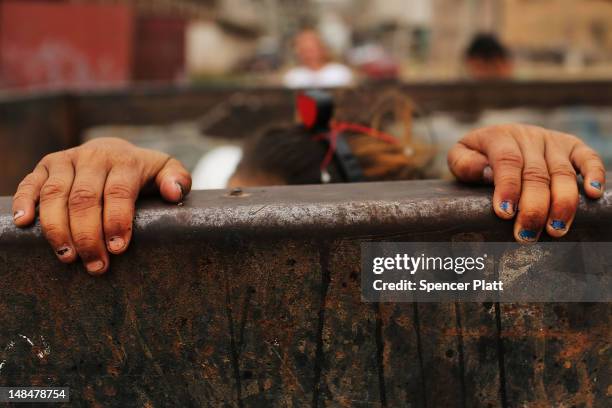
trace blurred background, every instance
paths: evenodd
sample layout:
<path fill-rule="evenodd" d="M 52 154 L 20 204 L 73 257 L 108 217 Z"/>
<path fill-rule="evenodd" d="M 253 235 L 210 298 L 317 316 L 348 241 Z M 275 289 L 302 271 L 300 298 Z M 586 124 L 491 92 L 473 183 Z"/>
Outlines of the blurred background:
<path fill-rule="evenodd" d="M 160 81 L 174 83 L 221 82 L 274 85 L 283 83 L 283 74 L 297 62 L 294 50 L 294 37 L 305 28 L 317 30 L 333 59 L 349 64 L 355 71 L 356 82 L 394 78 L 407 81 L 469 78 L 464 61 L 465 51 L 478 32 L 495 35 L 511 54 L 513 69 L 509 76 L 515 79 L 566 79 L 607 78 L 612 75 L 612 2 L 605 0 L 218 0 L 1 0 L 0 5 L 0 87 L 6 89 L 61 88 L 83 88 L 120 86 L 126 83 Z"/>
<path fill-rule="evenodd" d="M 293 88 L 335 87 L 340 116 L 413 135 L 417 143 L 430 145 L 437 153 L 434 174 L 444 176 L 444 152 L 467 130 L 487 124 L 510 122 L 533 123 L 580 135 L 601 152 L 608 164 L 612 163 L 612 0 L 599 0 L 0 0 L 0 159 L 6 166 L 0 178 L 0 194 L 11 194 L 18 180 L 46 153 L 78 144 L 92 137 L 116 136 L 179 156 L 191 170 L 212 174 L 211 165 L 201 159 L 219 147 L 234 147 L 260 127 L 293 119 Z M 396 107 L 410 100 L 412 120 L 406 121 Z M 221 187 L 223 175 L 213 175 L 199 187 Z"/>

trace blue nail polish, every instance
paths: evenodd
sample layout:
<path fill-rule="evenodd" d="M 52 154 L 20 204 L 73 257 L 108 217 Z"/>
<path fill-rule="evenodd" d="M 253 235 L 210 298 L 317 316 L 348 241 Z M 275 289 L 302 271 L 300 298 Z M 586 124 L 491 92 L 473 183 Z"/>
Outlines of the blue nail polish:
<path fill-rule="evenodd" d="M 550 224 L 553 229 L 558 230 L 564 230 L 566 229 L 566 225 L 564 221 L 558 220 L 552 220 L 551 224 Z"/>
<path fill-rule="evenodd" d="M 532 241 L 536 239 L 537 235 L 538 234 L 534 231 L 528 230 L 521 230 L 519 233 L 519 237 L 523 240 L 528 241 Z"/>
<path fill-rule="evenodd" d="M 593 187 L 599 190 L 601 190 L 601 186 L 602 187 L 600 182 L 598 181 L 593 181 L 589 184 Z"/>
<path fill-rule="evenodd" d="M 512 203 L 509 201 L 502 201 L 500 204 L 500 209 L 505 212 L 509 214 L 512 214 L 513 212 Z"/>

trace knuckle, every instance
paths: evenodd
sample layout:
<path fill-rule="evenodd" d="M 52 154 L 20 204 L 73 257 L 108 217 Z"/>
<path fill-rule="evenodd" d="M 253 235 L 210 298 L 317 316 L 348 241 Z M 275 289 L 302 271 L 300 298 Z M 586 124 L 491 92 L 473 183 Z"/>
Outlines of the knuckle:
<path fill-rule="evenodd" d="M 98 149 L 97 148 L 90 145 L 81 145 L 77 150 L 78 155 L 81 156 L 85 156 L 87 157 L 96 155 L 98 153 Z"/>
<path fill-rule="evenodd" d="M 136 168 L 140 167 L 140 162 L 136 156 L 129 154 L 127 154 L 122 157 L 119 161 L 122 165 L 127 167 L 130 168 Z"/>
<path fill-rule="evenodd" d="M 603 169 L 602 159 L 600 157 L 597 153 L 593 153 L 590 157 L 587 157 L 586 161 L 588 165 L 599 168 Z"/>
<path fill-rule="evenodd" d="M 66 161 L 70 161 L 70 158 L 68 154 L 69 150 L 60 150 L 62 151 L 53 152 L 45 155 L 41 161 L 41 163 L 45 163 L 47 164 L 51 162 Z"/>
<path fill-rule="evenodd" d="M 117 208 L 109 211 L 108 212 L 105 219 L 105 232 L 123 232 L 129 230 L 131 226 L 131 218 L 128 210 L 122 210 Z"/>
<path fill-rule="evenodd" d="M 559 164 L 561 165 L 550 166 L 549 171 L 550 177 L 561 177 L 576 178 L 576 173 L 573 167 L 567 164 Z"/>
<path fill-rule="evenodd" d="M 500 187 L 506 190 L 509 190 L 518 193 L 521 188 L 521 183 L 520 178 L 510 174 L 500 174 L 496 180 L 496 187 Z"/>
<path fill-rule="evenodd" d="M 50 153 L 45 155 L 41 160 L 40 162 L 43 163 L 48 163 L 58 157 L 58 153 L 56 152 L 52 153 Z"/>
<path fill-rule="evenodd" d="M 500 152 L 499 156 L 496 160 L 496 165 L 502 168 L 506 167 L 515 168 L 523 168 L 523 158 L 521 154 L 513 150 L 504 150 Z"/>
<path fill-rule="evenodd" d="M 551 132 L 551 137 L 559 138 L 561 137 L 565 139 L 569 145 L 573 146 L 577 146 L 585 143 L 580 138 L 572 134 L 560 132 Z"/>
<path fill-rule="evenodd" d="M 587 148 L 584 155 L 584 160 L 587 162 L 598 162 L 602 161 L 600 156 L 597 152 L 590 148 Z"/>
<path fill-rule="evenodd" d="M 22 201 L 31 200 L 32 198 L 31 194 L 25 192 L 24 190 L 20 189 L 14 194 L 13 199 L 13 201 Z"/>
<path fill-rule="evenodd" d="M 108 186 L 105 191 L 105 197 L 111 199 L 135 199 L 135 194 L 134 190 L 127 185 L 123 183 L 114 183 Z"/>
<path fill-rule="evenodd" d="M 504 125 L 508 130 L 510 132 L 520 138 L 526 138 L 524 139 L 539 137 L 545 133 L 545 129 L 539 126 L 523 123 L 519 123 L 517 124 L 510 124 Z"/>
<path fill-rule="evenodd" d="M 42 223 L 41 226 L 44 235 L 48 241 L 55 243 L 63 243 L 66 239 L 66 230 L 56 223 Z"/>
<path fill-rule="evenodd" d="M 29 173 L 29 174 L 25 176 L 23 180 L 19 183 L 18 188 L 18 190 L 30 190 L 34 188 L 35 184 L 35 177 L 34 173 Z"/>
<path fill-rule="evenodd" d="M 96 233 L 92 232 L 83 231 L 73 234 L 73 241 L 80 254 L 81 253 L 95 253 L 95 251 L 98 246 L 98 242 L 99 240 Z"/>
<path fill-rule="evenodd" d="M 594 172 L 605 173 L 605 169 L 600 159 L 598 157 L 587 161 L 586 165 L 590 170 Z"/>
<path fill-rule="evenodd" d="M 521 212 L 521 215 L 523 219 L 527 222 L 536 223 L 543 223 L 547 216 L 547 212 L 542 209 L 529 209 Z"/>
<path fill-rule="evenodd" d="M 550 175 L 547 169 L 541 166 L 537 165 L 532 165 L 524 167 L 522 177 L 525 182 L 540 184 L 544 186 L 550 186 Z"/>
<path fill-rule="evenodd" d="M 594 150 L 582 142 L 581 141 L 581 145 L 577 154 L 577 156 L 582 163 L 588 166 L 593 166 L 602 167 L 602 160 L 600 155 Z"/>
<path fill-rule="evenodd" d="M 448 163 L 450 168 L 456 176 L 462 176 L 468 174 L 471 168 L 470 163 L 466 160 L 464 154 L 457 153 L 453 155 L 449 155 L 448 159 Z"/>
<path fill-rule="evenodd" d="M 52 200 L 57 198 L 62 197 L 67 195 L 69 189 L 68 184 L 58 179 L 50 179 L 45 183 L 41 189 L 40 194 L 40 198 L 41 202 Z"/>
<path fill-rule="evenodd" d="M 76 163 L 84 163 L 90 166 L 96 164 L 105 163 L 106 159 L 106 154 L 102 148 L 84 145 L 77 148 L 73 154 L 74 159 Z"/>
<path fill-rule="evenodd" d="M 507 131 L 507 125 L 493 124 L 473 130 L 467 134 L 472 134 L 481 137 L 491 137 Z"/>
<path fill-rule="evenodd" d="M 100 194 L 90 187 L 86 186 L 79 186 L 74 188 L 70 194 L 69 201 L 69 207 L 71 211 L 82 211 L 101 206 L 100 205 Z"/>

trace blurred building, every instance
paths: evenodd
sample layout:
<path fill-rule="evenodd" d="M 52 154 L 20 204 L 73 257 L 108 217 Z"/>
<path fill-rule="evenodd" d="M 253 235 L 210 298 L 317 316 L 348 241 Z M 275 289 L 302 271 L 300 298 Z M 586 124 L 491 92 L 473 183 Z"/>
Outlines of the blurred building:
<path fill-rule="evenodd" d="M 527 2 L 518 0 L 505 0 L 502 27 L 501 31 L 506 42 L 525 60 L 530 60 L 536 63 L 558 62 L 568 71 L 577 72 L 586 67 L 601 64 L 606 65 L 606 70 L 610 69 L 608 65 L 612 60 L 612 2 L 604 0 L 583 0 L 578 2 L 573 0 L 543 0 Z"/>
<path fill-rule="evenodd" d="M 188 18 L 201 17 L 211 18 L 211 1 L 161 0 L 141 1 L 135 0 L 111 1 L 58 0 L 0 0 L 0 86 L 7 88 L 86 88 L 121 85 L 131 81 L 177 81 L 185 77 L 185 29 Z"/>
<path fill-rule="evenodd" d="M 536 1 L 510 0 L 361 0 L 360 6 L 347 14 L 355 22 L 354 26 L 363 32 L 376 33 L 386 47 L 390 48 L 394 55 L 402 58 L 407 76 L 416 79 L 429 76 L 454 78 L 461 75 L 462 55 L 465 47 L 475 33 L 484 31 L 496 34 L 512 51 L 517 60 L 518 75 L 525 77 L 552 77 L 570 74 L 585 76 L 599 75 L 609 77 L 612 73 L 612 1 L 604 0 L 540 0 Z"/>
<path fill-rule="evenodd" d="M 463 51 L 475 33 L 485 31 L 495 33 L 506 44 L 515 57 L 516 75 L 523 78 L 564 76 L 584 77 L 612 75 L 612 1 L 606 0 L 225 0 L 0 0 L 0 88 L 114 86 L 133 81 L 159 81 L 174 82 L 197 78 L 208 80 L 245 78 L 254 84 L 266 72 L 274 83 L 278 83 L 279 71 L 294 64 L 291 39 L 304 26 L 318 29 L 335 58 L 350 61 L 381 78 L 398 77 L 405 80 L 454 79 L 462 77 Z"/>
<path fill-rule="evenodd" d="M 2 1 L 0 5 L 0 77 L 4 87 L 73 86 L 90 86 L 99 83 L 119 83 L 127 81 L 131 76 L 133 49 L 132 35 L 133 29 L 133 16 L 128 8 L 118 5 L 97 6 L 60 4 L 60 2 Z"/>

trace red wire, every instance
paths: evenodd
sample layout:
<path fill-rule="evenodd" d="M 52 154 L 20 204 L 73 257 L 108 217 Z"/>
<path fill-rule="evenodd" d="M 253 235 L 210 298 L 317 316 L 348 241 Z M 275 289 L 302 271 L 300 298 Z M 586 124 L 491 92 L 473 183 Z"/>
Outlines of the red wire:
<path fill-rule="evenodd" d="M 397 138 L 389 134 L 366 126 L 358 124 L 346 122 L 332 122 L 331 126 L 335 131 L 340 132 L 348 130 L 358 133 L 362 133 L 367 135 L 381 140 L 391 144 L 399 144 Z"/>
<path fill-rule="evenodd" d="M 313 140 L 318 141 L 327 139 L 329 143 L 329 147 L 323 160 L 320 167 L 324 171 L 329 165 L 333 159 L 333 155 L 336 148 L 336 142 L 338 134 L 344 131 L 350 131 L 365 134 L 391 144 L 399 144 L 398 140 L 393 136 L 389 134 L 363 125 L 346 122 L 332 122 L 331 125 L 332 131 L 328 134 L 319 134 L 314 136 Z"/>

